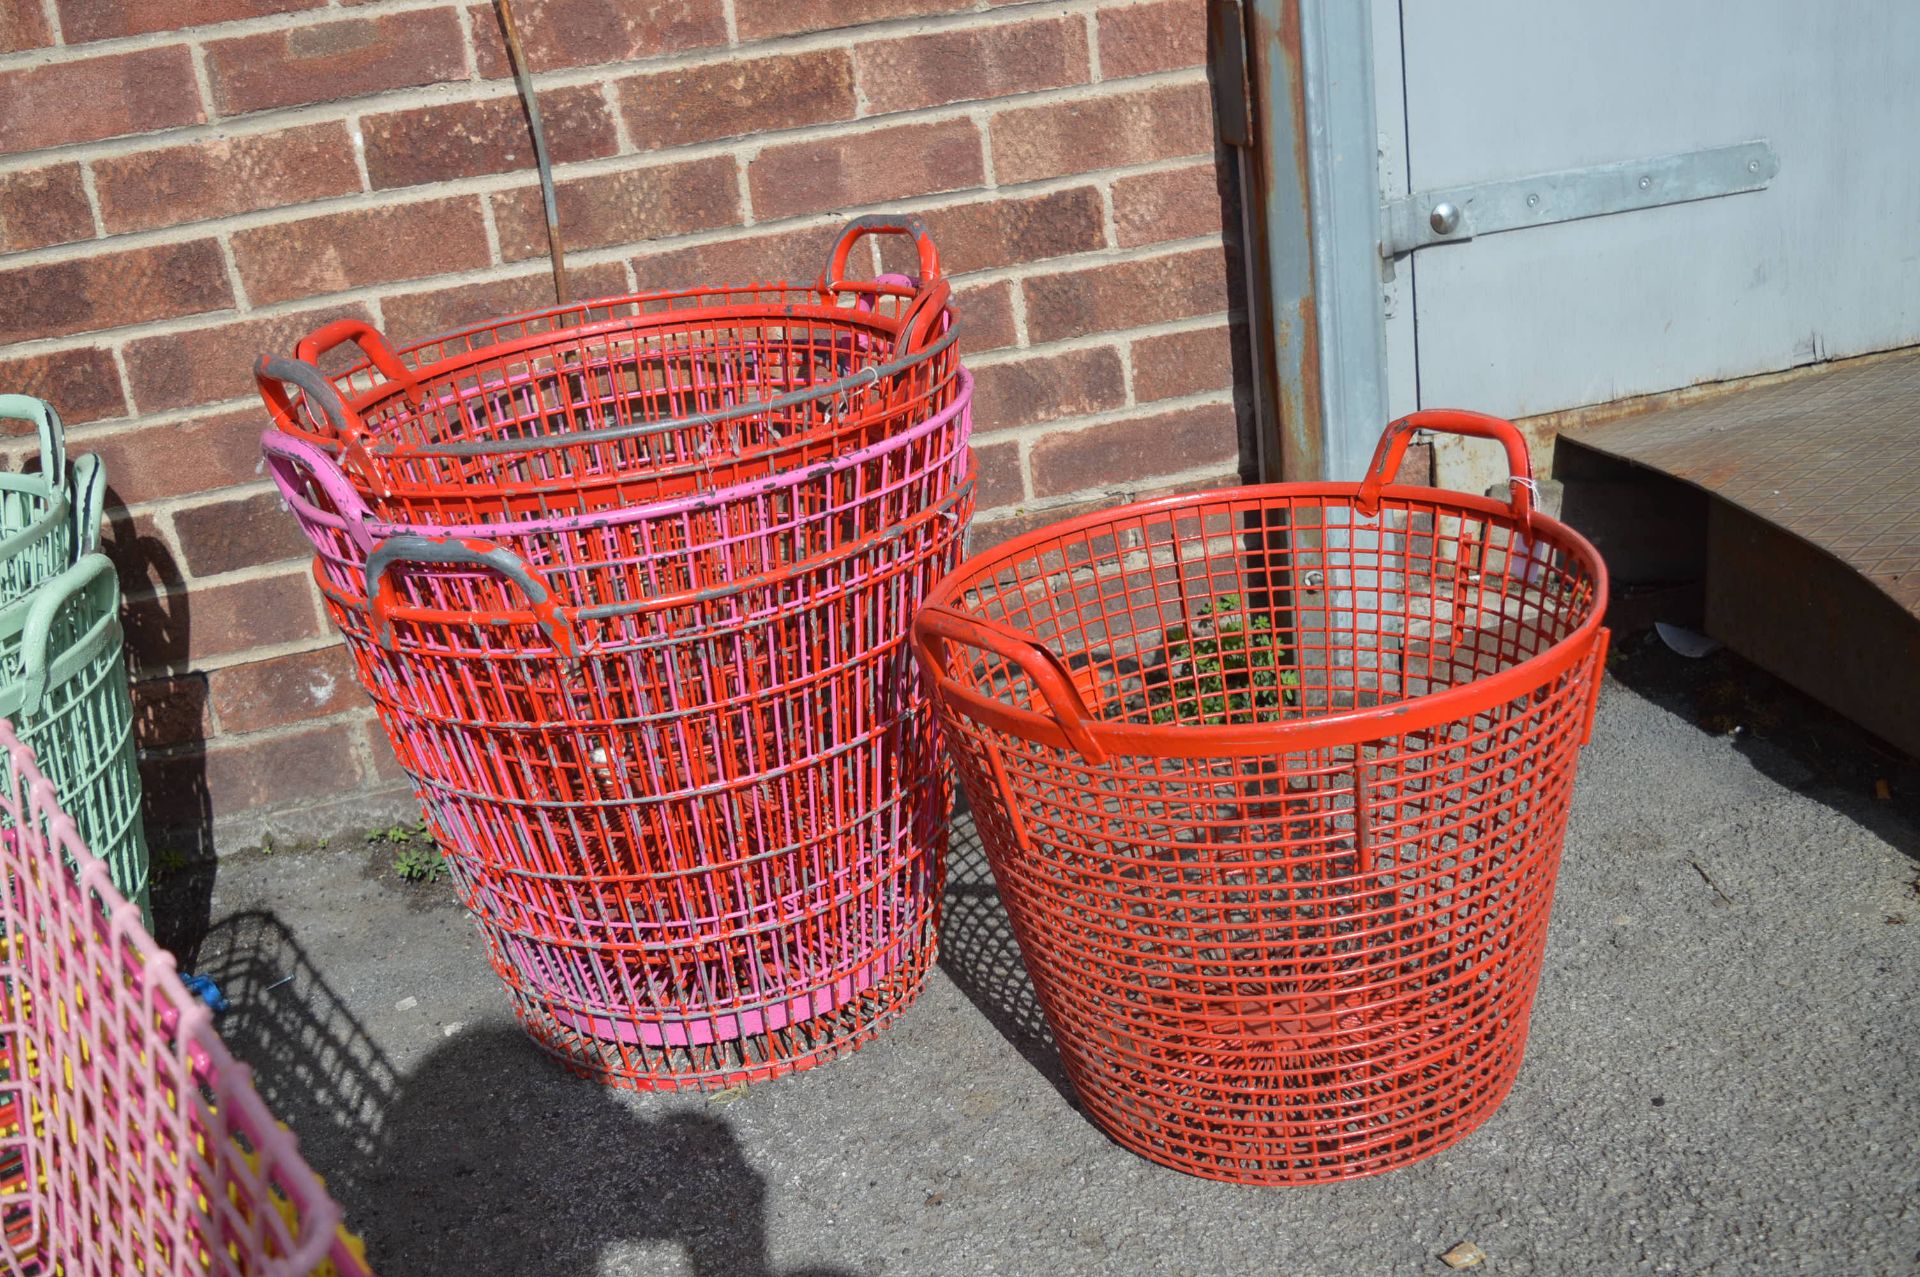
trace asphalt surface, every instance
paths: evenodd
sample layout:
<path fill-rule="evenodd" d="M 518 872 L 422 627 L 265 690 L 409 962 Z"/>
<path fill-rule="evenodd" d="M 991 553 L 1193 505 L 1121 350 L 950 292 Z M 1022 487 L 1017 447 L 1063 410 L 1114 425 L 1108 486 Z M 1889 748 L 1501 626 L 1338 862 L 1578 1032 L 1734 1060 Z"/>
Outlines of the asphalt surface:
<path fill-rule="evenodd" d="M 828 1067 L 717 1098 L 616 1094 L 562 1073 L 521 1037 L 485 965 L 477 936 L 444 887 L 400 883 L 386 846 L 238 854 L 174 884 L 163 905 L 194 966 L 219 978 L 235 1005 L 223 1028 L 342 1202 L 386 1277 L 689 1274 L 705 1277 L 877 1277 L 881 1274 L 1446 1274 L 1440 1253 L 1469 1240 L 1488 1256 L 1476 1273 L 1888 1274 L 1920 1271 L 1920 840 L 1912 766 L 1852 743 L 1833 748 L 1708 675 L 1665 670 L 1676 658 L 1623 653 L 1582 767 L 1526 1066 L 1508 1102 L 1477 1134 L 1425 1163 L 1376 1179 L 1309 1189 L 1249 1189 L 1191 1179 L 1121 1151 L 1081 1117 L 1061 1076 L 975 841 L 962 825 L 941 968 L 917 1005 L 880 1041 Z"/>

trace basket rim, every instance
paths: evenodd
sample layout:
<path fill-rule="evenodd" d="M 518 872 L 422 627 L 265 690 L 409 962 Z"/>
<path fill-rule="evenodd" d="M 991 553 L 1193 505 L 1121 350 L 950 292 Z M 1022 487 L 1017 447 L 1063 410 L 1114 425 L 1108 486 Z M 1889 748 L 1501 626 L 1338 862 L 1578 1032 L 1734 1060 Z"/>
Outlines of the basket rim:
<path fill-rule="evenodd" d="M 972 373 L 956 366 L 956 390 L 949 403 L 906 429 L 888 435 L 878 442 L 799 467 L 727 485 L 649 501 L 584 512 L 457 523 L 434 517 L 396 518 L 369 512 L 361 521 L 367 533 L 376 539 L 412 533 L 439 536 L 452 534 L 493 539 L 541 535 L 562 535 L 572 532 L 645 523 L 652 520 L 682 518 L 779 491 L 885 459 L 958 424 L 968 436 L 974 384 Z M 327 517 L 315 520 L 334 532 L 346 533 L 353 520 L 337 512 L 320 512 Z"/>
<path fill-rule="evenodd" d="M 762 400 L 667 419 L 520 438 L 406 444 L 375 430 L 364 446 L 369 454 L 386 458 L 421 456 L 484 456 L 534 451 L 579 443 L 646 437 L 753 416 L 813 402 L 895 377 L 948 351 L 958 338 L 962 324 L 950 301 L 945 307 L 946 323 L 938 335 L 918 348 L 855 373 Z M 435 360 L 415 369 L 421 396 L 434 395 L 443 403 L 453 391 L 441 383 L 491 359 L 523 355 L 581 340 L 678 325 L 697 317 L 713 320 L 755 317 L 835 323 L 867 330 L 878 338 L 897 335 L 884 320 L 860 320 L 860 312 L 850 307 L 786 302 L 755 306 L 693 308 L 608 319 L 569 328 L 555 328 Z M 372 366 L 368 360 L 337 376 L 326 377 L 347 407 L 364 421 L 368 413 L 408 394 L 404 384 L 385 380 L 355 395 L 341 391 L 341 385 Z M 297 436 L 331 452 L 347 446 L 341 434 L 303 432 Z"/>
<path fill-rule="evenodd" d="M 1083 729 L 1109 756 L 1236 757 L 1347 747 L 1455 720 L 1530 692 L 1566 672 L 1604 642 L 1609 579 L 1603 558 L 1584 536 L 1560 521 L 1534 511 L 1523 535 L 1574 554 L 1595 584 L 1592 606 L 1575 630 L 1536 655 L 1495 673 L 1440 691 L 1381 704 L 1267 723 L 1231 724 L 1134 724 L 1088 717 Z M 922 607 L 943 606 L 966 612 L 954 602 L 968 586 L 1047 541 L 1128 518 L 1229 501 L 1324 499 L 1355 506 L 1362 484 L 1347 482 L 1284 482 L 1171 494 L 1088 513 L 1028 531 L 960 564 L 930 589 Z M 951 678 L 916 619 L 912 646 L 937 695 L 969 718 L 1019 738 L 1078 753 L 1052 714 L 987 696 Z M 1518 531 L 1510 506 L 1497 500 L 1430 486 L 1392 484 L 1380 488 L 1381 502 L 1408 501 L 1435 507 L 1439 512 L 1490 518 L 1496 523 Z M 1081 760 L 1088 769 L 1111 767 L 1113 762 L 1091 763 Z"/>

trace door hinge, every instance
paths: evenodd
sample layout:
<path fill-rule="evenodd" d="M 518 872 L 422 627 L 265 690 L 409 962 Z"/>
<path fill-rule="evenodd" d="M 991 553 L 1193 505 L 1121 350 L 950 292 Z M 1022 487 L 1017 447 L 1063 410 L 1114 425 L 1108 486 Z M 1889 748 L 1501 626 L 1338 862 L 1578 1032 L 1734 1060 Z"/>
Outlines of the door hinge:
<path fill-rule="evenodd" d="M 1779 158 L 1766 140 L 1658 157 L 1553 172 L 1522 178 L 1428 191 L 1383 202 L 1381 255 L 1389 259 L 1427 246 L 1529 227 L 1705 199 L 1765 189 L 1779 170 Z"/>

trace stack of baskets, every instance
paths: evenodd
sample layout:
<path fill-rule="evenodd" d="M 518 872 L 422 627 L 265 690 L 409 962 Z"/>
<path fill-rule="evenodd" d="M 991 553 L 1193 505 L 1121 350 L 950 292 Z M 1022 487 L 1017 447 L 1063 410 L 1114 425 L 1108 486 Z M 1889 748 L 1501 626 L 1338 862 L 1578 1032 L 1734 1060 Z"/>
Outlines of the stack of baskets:
<path fill-rule="evenodd" d="M 9 720 L 22 740 L 40 750 L 42 767 L 63 796 L 83 838 L 110 867 L 116 888 L 147 912 L 149 859 L 141 816 L 141 792 L 120 621 L 118 580 L 112 563 L 98 550 L 106 477 L 97 456 L 67 457 L 61 419 L 51 404 L 25 395 L 0 395 L 0 418 L 32 425 L 38 437 L 39 468 L 36 473 L 0 474 L 0 717 Z"/>
<path fill-rule="evenodd" d="M 336 322 L 259 366 L 260 389 L 276 425 L 262 439 L 274 476 L 317 551 L 314 574 L 525 1027 L 545 1047 L 578 1070 L 634 1088 L 718 1087 L 804 1068 L 865 1041 L 912 1002 L 932 957 L 951 791 L 905 633 L 930 584 L 957 564 L 973 506 L 969 385 L 934 245 L 914 220 L 859 219 L 844 230 L 818 283 L 653 293 L 516 316 L 396 351 L 364 323 Z M 920 275 L 847 281 L 849 253 L 871 233 L 912 236 Z M 349 342 L 362 357 L 329 376 L 318 361 Z"/>

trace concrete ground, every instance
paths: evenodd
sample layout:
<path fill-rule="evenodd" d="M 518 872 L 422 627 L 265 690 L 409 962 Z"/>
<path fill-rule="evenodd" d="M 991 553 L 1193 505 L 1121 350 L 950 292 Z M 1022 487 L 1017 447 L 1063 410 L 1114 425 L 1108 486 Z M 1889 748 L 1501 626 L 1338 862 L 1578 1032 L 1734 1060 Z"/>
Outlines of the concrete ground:
<path fill-rule="evenodd" d="M 1403 1172 L 1337 1187 L 1260 1191 L 1191 1179 L 1121 1151 L 1081 1117 L 1062 1079 L 975 840 L 962 828 L 941 966 L 918 1005 L 878 1043 L 821 1070 L 716 1098 L 616 1094 L 563 1074 L 522 1038 L 488 972 L 477 936 L 444 887 L 400 883 L 389 846 L 241 854 L 205 874 L 178 874 L 163 905 L 193 966 L 220 979 L 235 1004 L 223 1028 L 340 1199 L 386 1277 L 642 1274 L 761 1277 L 975 1274 L 1445 1274 L 1438 1254 L 1465 1240 L 1485 1250 L 1481 1273 L 1888 1274 L 1920 1271 L 1920 832 L 1914 768 L 1827 724 L 1814 732 L 1801 705 L 1722 656 L 1693 668 L 1643 644 L 1624 644 L 1581 773 L 1526 1066 L 1506 1106 L 1463 1144 Z"/>

